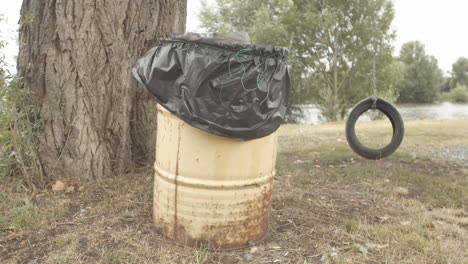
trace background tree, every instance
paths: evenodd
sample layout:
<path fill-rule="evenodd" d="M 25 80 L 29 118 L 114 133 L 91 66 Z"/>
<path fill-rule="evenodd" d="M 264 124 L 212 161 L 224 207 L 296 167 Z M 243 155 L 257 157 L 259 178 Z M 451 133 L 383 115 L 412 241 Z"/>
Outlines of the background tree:
<path fill-rule="evenodd" d="M 154 156 L 156 116 L 155 102 L 136 84 L 131 75 L 131 68 L 135 61 L 161 37 L 175 31 L 184 31 L 186 16 L 186 0 L 124 0 L 120 1 L 90 0 L 66 0 L 60 1 L 50 0 L 36 1 L 24 0 L 21 10 L 19 45 L 18 72 L 24 88 L 33 91 L 33 103 L 40 109 L 39 116 L 42 121 L 42 130 L 38 136 L 40 142 L 38 152 L 43 171 L 50 177 L 97 178 L 122 173 L 136 163 L 152 163 Z"/>
<path fill-rule="evenodd" d="M 0 28 L 0 87 L 2 87 L 5 83 L 5 69 L 4 69 L 6 65 L 5 64 L 5 55 L 3 54 L 3 50 L 6 44 L 5 40 L 1 37 L 3 34 L 2 30 Z M 0 26 L 3 22 L 4 24 L 4 19 L 3 14 L 0 14 Z"/>
<path fill-rule="evenodd" d="M 454 88 L 458 86 L 468 86 L 468 58 L 460 57 L 456 62 L 452 64 L 451 79 L 451 88 Z"/>
<path fill-rule="evenodd" d="M 312 103 L 319 105 L 326 119 L 331 120 L 344 117 L 348 107 L 369 94 L 372 55 L 375 47 L 377 54 L 378 76 L 384 78 L 379 80 L 379 93 L 395 87 L 397 73 L 388 78 L 383 73 L 398 69 L 393 63 L 391 42 L 395 35 L 389 30 L 394 14 L 392 2 L 385 0 L 362 0 L 356 1 L 334 0 L 311 1 L 299 0 L 275 0 L 271 1 L 263 0 L 244 1 L 240 0 L 216 0 L 216 7 L 203 4 L 200 16 L 203 26 L 212 31 L 248 31 L 256 44 L 287 46 L 290 50 L 291 75 L 293 83 L 293 89 L 289 104 Z"/>
<path fill-rule="evenodd" d="M 399 86 L 399 91 L 400 95 L 398 99 L 399 102 L 428 103 L 435 101 L 437 94 L 437 89 L 443 80 L 442 73 L 437 64 L 437 60 L 432 56 L 427 55 L 423 44 L 418 41 L 404 43 L 400 51 L 399 60 L 401 62 L 403 69 L 403 78 Z"/>

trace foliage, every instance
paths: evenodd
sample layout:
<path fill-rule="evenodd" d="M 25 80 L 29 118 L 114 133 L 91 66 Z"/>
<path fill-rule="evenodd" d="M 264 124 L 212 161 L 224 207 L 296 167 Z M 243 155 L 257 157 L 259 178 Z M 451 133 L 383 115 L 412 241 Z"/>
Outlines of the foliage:
<path fill-rule="evenodd" d="M 43 185 L 42 172 L 38 157 L 38 143 L 37 134 L 41 125 L 38 116 L 38 108 L 29 101 L 33 97 L 30 90 L 22 86 L 20 81 L 16 77 L 11 75 L 7 69 L 3 55 L 0 59 L 0 177 L 23 175 L 27 186 L 32 189 L 37 185 Z M 0 39 L 0 52 L 5 45 L 5 41 Z"/>
<path fill-rule="evenodd" d="M 200 18 L 203 26 L 211 31 L 247 31 L 257 44 L 285 46 L 290 49 L 289 63 L 293 87 L 289 104 L 316 103 L 327 120 L 334 120 L 345 116 L 349 107 L 369 94 L 372 59 L 375 49 L 378 81 L 377 88 L 379 93 L 396 94 L 396 84 L 399 79 L 398 69 L 393 62 L 391 42 L 395 35 L 389 30 L 394 14 L 392 2 L 387 0 L 362 0 L 356 1 L 334 0 L 311 1 L 297 0 L 255 0 L 251 1 L 233 0 L 217 0 L 215 6 L 209 6 L 204 2 Z"/>
<path fill-rule="evenodd" d="M 461 85 L 466 86 L 468 86 L 468 58 L 460 57 L 456 62 L 452 64 L 451 79 L 451 88 L 454 88 Z"/>
<path fill-rule="evenodd" d="M 0 112 L 0 144 L 1 142 L 0 164 L 1 176 L 12 176 L 23 175 L 26 183 L 29 188 L 34 188 L 34 186 L 44 184 L 42 172 L 38 156 L 38 143 L 37 134 L 40 129 L 41 124 L 38 118 L 38 109 L 28 101 L 32 98 L 31 93 L 28 89 L 23 88 L 17 79 L 11 78 L 9 82 L 0 87 L 0 97 L 2 101 Z"/>
<path fill-rule="evenodd" d="M 450 91 L 451 88 L 452 82 L 453 82 L 451 77 L 446 77 L 444 76 L 437 89 L 437 91 L 441 93 Z"/>
<path fill-rule="evenodd" d="M 464 86 L 460 85 L 455 88 L 450 90 L 451 91 L 443 94 L 442 93 L 441 100 L 446 101 L 454 102 L 459 103 L 468 103 L 468 86 Z"/>
<path fill-rule="evenodd" d="M 443 80 L 442 76 L 442 72 L 439 68 L 435 58 L 426 54 L 424 45 L 418 41 L 404 43 L 400 51 L 399 60 L 402 64 L 403 70 L 403 78 L 399 86 L 400 97 L 398 99 L 399 102 L 429 103 L 434 101 L 437 96 L 437 90 Z"/>

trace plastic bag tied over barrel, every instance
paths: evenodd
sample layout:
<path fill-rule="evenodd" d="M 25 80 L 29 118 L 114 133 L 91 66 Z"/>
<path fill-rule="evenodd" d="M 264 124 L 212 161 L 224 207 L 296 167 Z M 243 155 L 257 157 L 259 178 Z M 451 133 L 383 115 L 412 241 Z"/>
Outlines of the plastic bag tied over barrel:
<path fill-rule="evenodd" d="M 170 38 L 159 40 L 158 44 L 137 61 L 133 69 L 133 75 L 162 106 L 189 124 L 210 133 L 226 137 L 244 140 L 248 140 L 266 136 L 276 131 L 284 119 L 286 113 L 288 97 L 291 84 L 286 60 L 289 51 L 281 47 L 245 44 L 251 42 L 244 34 L 235 33 L 225 35 L 215 34 L 209 36 L 191 35 L 174 35 Z"/>

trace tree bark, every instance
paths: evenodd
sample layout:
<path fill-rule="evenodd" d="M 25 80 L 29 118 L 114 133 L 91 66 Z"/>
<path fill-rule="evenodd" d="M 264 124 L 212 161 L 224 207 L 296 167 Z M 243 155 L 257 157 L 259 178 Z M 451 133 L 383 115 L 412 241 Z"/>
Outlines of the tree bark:
<path fill-rule="evenodd" d="M 136 60 L 150 48 L 156 44 L 157 39 L 173 32 L 183 32 L 185 27 L 186 11 L 186 0 L 24 0 L 21 12 L 18 66 L 18 73 L 25 87 L 35 92 L 34 103 L 40 107 L 40 116 L 43 122 L 43 130 L 39 137 L 40 141 L 39 155 L 45 174 L 50 177 L 85 178 L 91 179 L 123 173 L 136 163 L 152 164 L 154 159 L 156 120 L 156 109 L 154 101 L 136 83 L 131 74 L 131 68 Z"/>

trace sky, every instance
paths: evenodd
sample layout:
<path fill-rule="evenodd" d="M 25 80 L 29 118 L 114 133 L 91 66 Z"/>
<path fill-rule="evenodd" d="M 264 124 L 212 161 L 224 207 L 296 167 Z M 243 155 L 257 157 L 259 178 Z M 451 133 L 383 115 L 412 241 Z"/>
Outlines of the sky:
<path fill-rule="evenodd" d="M 396 31 L 397 37 L 394 44 L 395 48 L 395 55 L 398 55 L 401 45 L 409 41 L 418 40 L 425 44 L 427 54 L 432 55 L 438 60 L 439 66 L 446 74 L 450 71 L 453 63 L 460 57 L 468 57 L 468 18 L 468 0 L 393 0 L 395 8 L 395 16 L 392 27 Z M 18 52 L 16 41 L 16 32 L 22 0 L 0 0 L 2 3 L 0 7 L 0 14 L 3 14 L 7 21 L 0 24 L 0 38 L 8 40 L 9 44 L 3 52 L 12 69 L 14 68 L 14 58 Z M 200 0 L 188 0 L 187 31 L 199 31 L 200 29 L 198 18 L 197 16 L 201 7 Z M 208 2 L 213 2 L 213 0 L 208 0 Z"/>

